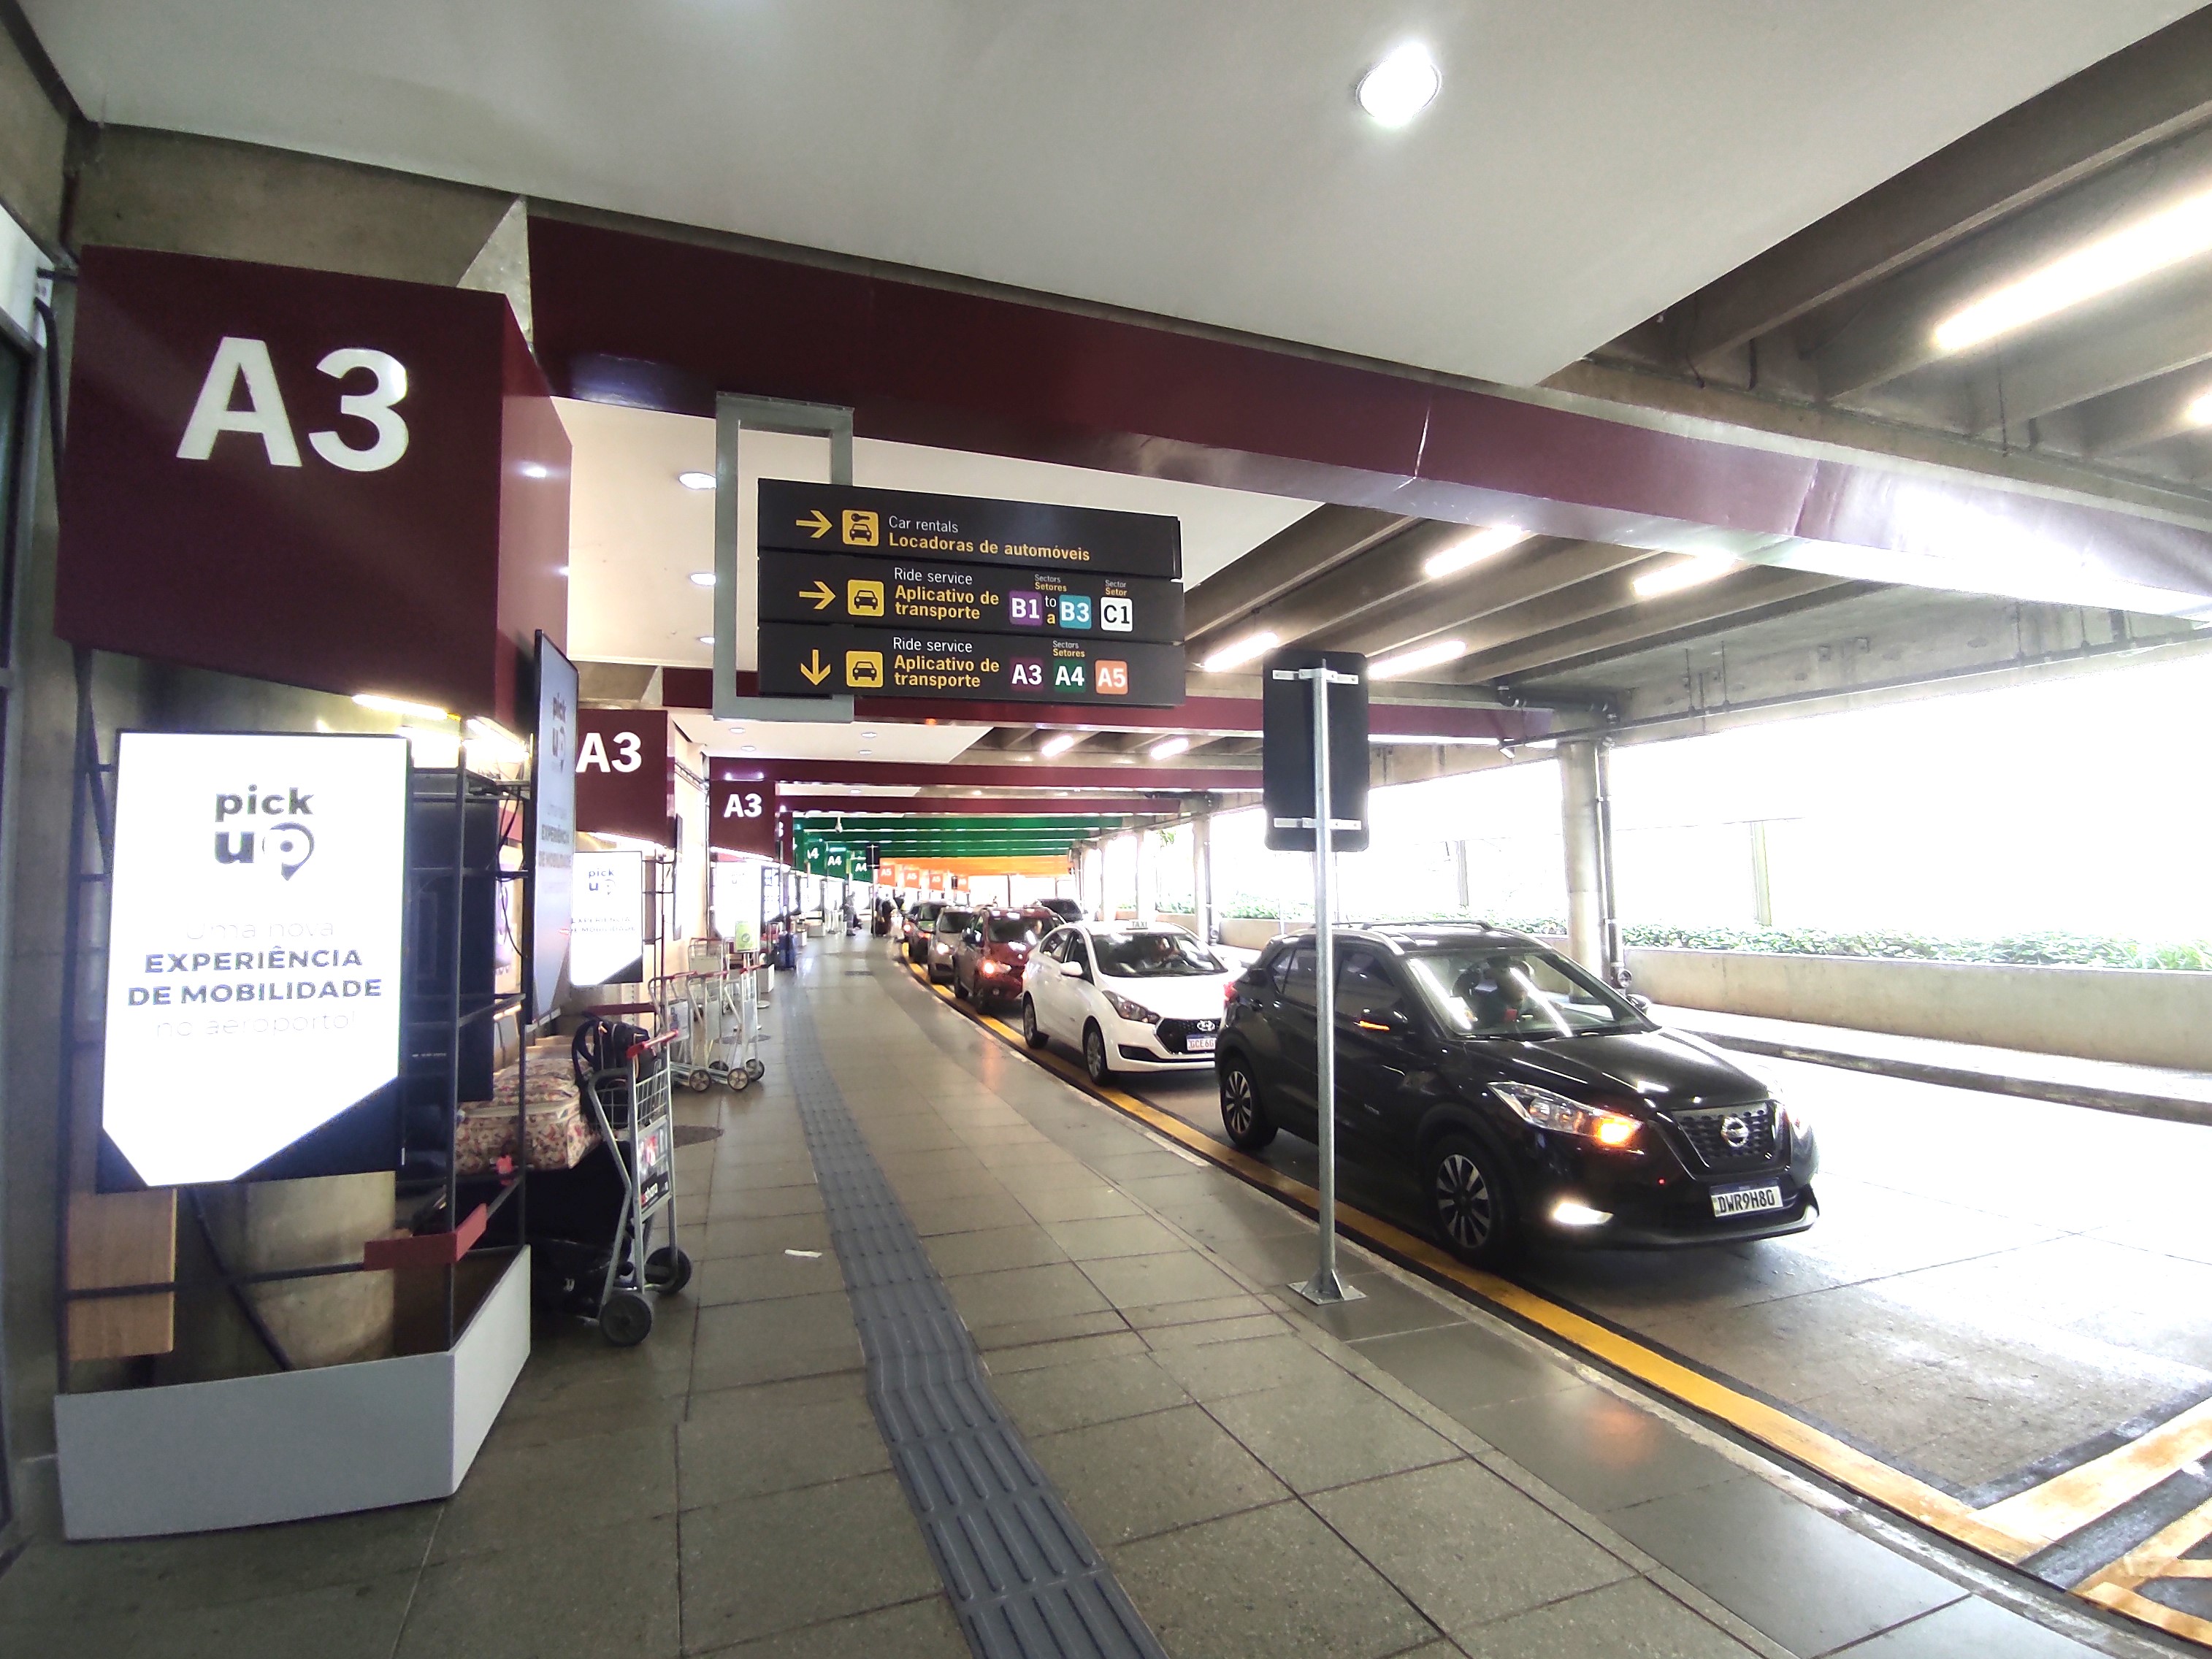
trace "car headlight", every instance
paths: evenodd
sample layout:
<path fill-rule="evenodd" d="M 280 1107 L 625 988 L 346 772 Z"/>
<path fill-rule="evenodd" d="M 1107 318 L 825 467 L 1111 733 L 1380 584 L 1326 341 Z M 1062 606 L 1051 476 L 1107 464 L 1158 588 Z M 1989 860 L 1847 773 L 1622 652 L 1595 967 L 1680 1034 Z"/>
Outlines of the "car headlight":
<path fill-rule="evenodd" d="M 988 975 L 997 975 L 1006 971 L 1004 965 L 995 961 L 987 960 L 979 964 L 980 971 Z"/>
<path fill-rule="evenodd" d="M 1778 1115 L 1790 1130 L 1793 1141 L 1804 1141 L 1811 1139 L 1814 1133 L 1811 1119 L 1802 1108 L 1778 1100 L 1774 1103 Z"/>
<path fill-rule="evenodd" d="M 1630 1149 L 1638 1138 L 1642 1126 L 1638 1119 L 1607 1109 L 1589 1106 L 1535 1085 L 1516 1083 L 1493 1083 L 1490 1090 L 1528 1123 L 1538 1127 L 1587 1139 L 1612 1149 Z"/>
<path fill-rule="evenodd" d="M 1103 994 L 1109 1006 L 1119 1017 L 1126 1020 L 1147 1024 L 1158 1024 L 1160 1016 L 1142 1006 L 1109 991 Z"/>
<path fill-rule="evenodd" d="M 934 944 L 933 949 L 938 955 L 950 956 L 951 952 L 951 946 L 947 944 L 940 942 Z"/>

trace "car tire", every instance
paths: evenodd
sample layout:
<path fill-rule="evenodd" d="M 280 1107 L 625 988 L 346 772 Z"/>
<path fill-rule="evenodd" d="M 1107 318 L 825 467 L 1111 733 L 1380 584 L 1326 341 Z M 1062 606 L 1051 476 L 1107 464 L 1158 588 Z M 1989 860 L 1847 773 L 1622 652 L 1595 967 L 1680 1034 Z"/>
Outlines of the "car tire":
<path fill-rule="evenodd" d="M 1024 996 L 1021 1010 L 1023 1034 L 1027 1045 L 1033 1049 L 1042 1050 L 1048 1046 L 1049 1037 L 1038 1023 L 1032 998 Z"/>
<path fill-rule="evenodd" d="M 1102 1030 L 1095 1020 L 1086 1023 L 1084 1031 L 1082 1047 L 1086 1073 L 1093 1084 L 1103 1086 L 1111 1079 L 1112 1070 Z"/>
<path fill-rule="evenodd" d="M 1499 1174 L 1497 1157 L 1468 1135 L 1454 1133 L 1443 1136 L 1429 1149 L 1424 1168 L 1424 1189 L 1431 1224 L 1439 1243 L 1458 1259 L 1476 1266 L 1494 1267 L 1513 1259 L 1520 1246 L 1519 1225 L 1510 1191 Z"/>
<path fill-rule="evenodd" d="M 1221 1111 L 1224 1128 L 1233 1146 L 1244 1152 L 1257 1153 L 1274 1141 L 1279 1130 L 1261 1102 L 1255 1079 L 1243 1061 L 1232 1061 L 1224 1065 L 1218 1072 Z"/>
<path fill-rule="evenodd" d="M 963 984 L 956 969 L 952 977 L 952 991 L 956 1000 L 966 1001 L 970 1000 L 970 993 Z"/>

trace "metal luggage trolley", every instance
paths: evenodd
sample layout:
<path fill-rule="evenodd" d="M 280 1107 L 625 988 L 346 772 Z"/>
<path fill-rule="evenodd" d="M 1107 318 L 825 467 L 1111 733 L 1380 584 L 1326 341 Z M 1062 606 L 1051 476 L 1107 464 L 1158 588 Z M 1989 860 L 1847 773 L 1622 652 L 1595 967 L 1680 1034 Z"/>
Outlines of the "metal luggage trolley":
<path fill-rule="evenodd" d="M 764 1076 L 765 1067 L 757 1053 L 761 1037 L 755 969 L 747 968 L 692 976 L 690 1039 L 684 1062 L 685 1080 L 694 1091 L 705 1091 L 718 1081 L 739 1092 Z"/>
<path fill-rule="evenodd" d="M 600 1054 L 601 1066 L 581 1078 L 582 1093 L 623 1181 L 623 1198 L 598 1297 L 597 1318 L 602 1334 L 613 1346 L 634 1346 L 650 1334 L 655 1314 L 645 1290 L 665 1295 L 681 1291 L 692 1276 L 692 1262 L 678 1245 L 672 1085 L 676 1073 L 670 1056 L 680 1034 L 668 1031 L 630 1044 L 618 1066 L 613 1054 Z M 652 1240 L 665 1228 L 665 1243 L 654 1249 Z"/>

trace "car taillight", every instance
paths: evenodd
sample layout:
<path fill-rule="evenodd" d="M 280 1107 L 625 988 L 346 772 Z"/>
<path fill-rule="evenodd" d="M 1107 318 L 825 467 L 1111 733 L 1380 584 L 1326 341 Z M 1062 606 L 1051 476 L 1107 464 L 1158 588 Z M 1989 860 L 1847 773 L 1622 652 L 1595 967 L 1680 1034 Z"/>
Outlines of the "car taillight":
<path fill-rule="evenodd" d="M 1225 981 L 1223 986 L 1224 1005 L 1232 1003 L 1237 1000 L 1237 989 L 1235 981 Z"/>

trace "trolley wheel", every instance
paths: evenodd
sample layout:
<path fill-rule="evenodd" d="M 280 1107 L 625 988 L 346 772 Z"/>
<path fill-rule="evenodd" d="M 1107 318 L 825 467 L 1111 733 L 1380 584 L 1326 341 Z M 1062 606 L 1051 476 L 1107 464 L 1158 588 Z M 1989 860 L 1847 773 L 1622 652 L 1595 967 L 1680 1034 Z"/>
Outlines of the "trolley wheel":
<path fill-rule="evenodd" d="M 744 1069 L 733 1069 L 728 1074 L 728 1087 L 735 1092 L 742 1092 L 746 1090 L 752 1079 Z"/>
<path fill-rule="evenodd" d="M 692 1070 L 686 1079 L 689 1087 L 696 1092 L 707 1092 L 712 1086 L 713 1079 L 710 1073 L 704 1068 Z"/>
<path fill-rule="evenodd" d="M 602 1336 L 611 1346 L 628 1347 L 641 1344 L 651 1333 L 654 1316 L 652 1306 L 639 1292 L 620 1289 L 603 1300 L 599 1314 L 599 1324 Z"/>
<path fill-rule="evenodd" d="M 750 1080 L 757 1081 L 764 1077 L 765 1068 L 764 1062 L 757 1057 L 747 1060 L 744 1067 L 744 1073 Z"/>
<path fill-rule="evenodd" d="M 684 1289 L 692 1277 L 693 1264 L 687 1253 L 677 1246 L 665 1246 L 655 1250 L 647 1259 L 644 1278 L 648 1287 L 664 1295 L 676 1294 Z"/>

